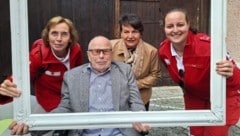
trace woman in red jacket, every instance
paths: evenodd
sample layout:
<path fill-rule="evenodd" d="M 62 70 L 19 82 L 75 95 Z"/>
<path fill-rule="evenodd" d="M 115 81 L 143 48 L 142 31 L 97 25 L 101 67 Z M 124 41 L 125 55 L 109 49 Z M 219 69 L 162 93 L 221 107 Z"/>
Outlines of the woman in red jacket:
<path fill-rule="evenodd" d="M 71 20 L 60 16 L 57 16 L 50 19 L 45 27 L 42 32 L 42 39 L 36 40 L 32 46 L 30 54 L 30 70 L 31 82 L 32 82 L 36 97 L 38 103 L 32 111 L 34 113 L 48 112 L 52 110 L 57 107 L 60 102 L 61 96 L 61 86 L 63 79 L 63 74 L 68 70 L 82 64 L 82 50 L 78 42 L 78 36 L 77 31 L 74 26 Z M 3 90 L 0 90 L 0 94 L 3 94 Z"/>
<path fill-rule="evenodd" d="M 174 9 L 167 13 L 164 19 L 164 28 L 167 39 L 162 42 L 159 51 L 159 56 L 162 61 L 165 65 L 171 77 L 174 81 L 180 85 L 183 90 L 184 94 L 185 109 L 189 110 L 192 109 L 210 109 L 210 38 L 207 34 L 197 33 L 190 29 L 190 23 L 187 14 L 186 10 L 182 9 Z M 195 127 L 190 127 L 190 131 L 191 135 L 198 136 L 227 136 L 228 134 L 229 127 L 237 122 L 239 118 L 240 114 L 240 71 L 237 67 L 232 61 L 228 59 L 216 63 L 216 69 L 217 73 L 226 77 L 227 78 L 226 107 L 226 126 L 217 126 Z"/>

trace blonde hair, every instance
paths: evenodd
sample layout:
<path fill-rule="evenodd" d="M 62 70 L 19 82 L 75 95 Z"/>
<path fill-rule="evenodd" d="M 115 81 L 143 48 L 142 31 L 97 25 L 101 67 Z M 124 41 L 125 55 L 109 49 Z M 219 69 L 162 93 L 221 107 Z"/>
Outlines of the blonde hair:
<path fill-rule="evenodd" d="M 49 39 L 48 35 L 51 28 L 56 25 L 62 23 L 64 23 L 68 25 L 69 29 L 70 36 L 71 42 L 69 43 L 69 47 L 72 46 L 77 43 L 79 39 L 78 38 L 78 33 L 74 25 L 73 26 L 73 22 L 69 19 L 65 18 L 61 16 L 56 16 L 52 18 L 48 21 L 48 22 L 44 29 L 43 28 L 42 33 L 41 35 L 45 45 L 48 46 L 49 46 Z"/>

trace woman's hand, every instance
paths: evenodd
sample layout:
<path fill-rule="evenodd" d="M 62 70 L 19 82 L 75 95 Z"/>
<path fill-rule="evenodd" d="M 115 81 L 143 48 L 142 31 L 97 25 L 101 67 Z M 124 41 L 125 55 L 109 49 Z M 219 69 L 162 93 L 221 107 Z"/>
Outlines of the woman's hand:
<path fill-rule="evenodd" d="M 225 60 L 223 60 L 216 63 L 216 70 L 218 74 L 226 77 L 227 78 L 232 76 L 233 75 L 233 71 L 234 65 L 231 61 Z"/>
<path fill-rule="evenodd" d="M 1 82 L 0 89 L 0 94 L 5 96 L 14 97 L 19 97 L 21 95 L 21 91 L 17 89 L 17 85 L 10 81 L 11 80 L 6 79 L 2 84 Z"/>

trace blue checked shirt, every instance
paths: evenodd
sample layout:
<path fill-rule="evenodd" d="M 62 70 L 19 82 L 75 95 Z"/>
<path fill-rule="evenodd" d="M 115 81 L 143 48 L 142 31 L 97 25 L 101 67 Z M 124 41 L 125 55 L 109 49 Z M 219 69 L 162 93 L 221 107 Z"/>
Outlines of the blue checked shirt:
<path fill-rule="evenodd" d="M 89 69 L 91 72 L 90 81 L 89 100 L 89 112 L 105 112 L 114 111 L 113 107 L 112 96 L 112 84 L 110 74 L 110 70 L 109 68 L 106 72 L 98 74 L 94 73 L 94 72 L 89 64 Z M 83 136 L 123 136 L 118 128 L 100 128 L 98 129 L 85 129 L 83 132 Z"/>

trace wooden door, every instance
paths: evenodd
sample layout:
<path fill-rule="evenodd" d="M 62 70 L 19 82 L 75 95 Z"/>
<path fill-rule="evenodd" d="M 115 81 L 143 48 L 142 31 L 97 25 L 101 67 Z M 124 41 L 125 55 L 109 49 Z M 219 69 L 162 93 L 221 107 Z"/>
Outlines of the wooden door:
<path fill-rule="evenodd" d="M 84 53 L 84 62 L 88 62 L 86 52 L 89 40 L 97 35 L 103 35 L 111 39 L 119 37 L 119 30 L 118 21 L 121 14 L 128 12 L 138 14 L 142 18 L 145 29 L 143 35 L 143 39 L 158 48 L 160 43 L 164 38 L 162 26 L 163 15 L 171 8 L 176 7 L 185 7 L 191 14 L 191 21 L 193 26 L 204 32 L 209 32 L 209 12 L 210 0 L 29 0 L 28 3 L 29 29 L 29 47 L 33 41 L 41 37 L 41 31 L 51 17 L 59 15 L 69 18 L 73 21 L 79 33 L 80 40 L 79 41 L 82 46 Z M 9 0 L 0 0 L 0 19 L 1 17 L 0 26 L 0 80 L 4 79 L 7 75 L 11 74 L 11 40 L 10 23 Z M 168 72 L 163 72 L 163 76 Z"/>
<path fill-rule="evenodd" d="M 116 0 L 115 3 L 115 24 L 114 35 L 115 37 L 119 37 L 119 29 L 118 20 L 121 14 L 128 13 L 134 13 L 140 16 L 143 22 L 144 28 L 143 36 L 143 40 L 147 41 L 148 42 L 157 48 L 159 48 L 159 46 L 161 42 L 165 37 L 163 29 L 163 22 L 164 16 L 168 10 L 172 9 L 173 8 L 185 8 L 188 12 L 190 16 L 191 27 L 193 27 L 199 30 L 200 32 L 209 33 L 210 25 L 209 27 L 210 21 L 209 23 L 210 17 L 210 1 L 208 0 Z M 162 66 L 162 79 L 163 80 L 159 81 L 158 85 L 172 85 L 174 84 L 170 77 L 169 76 L 167 71 L 163 65 Z"/>
<path fill-rule="evenodd" d="M 115 25 L 115 37 L 118 37 L 119 35 L 118 23 L 118 19 L 121 14 L 128 13 L 134 13 L 140 16 L 143 22 L 144 26 L 144 28 L 143 39 L 156 47 L 159 47 L 159 43 L 165 38 L 163 30 L 163 17 L 166 13 L 169 10 L 173 8 L 184 8 L 189 12 L 190 18 L 191 26 L 197 29 L 202 32 L 209 33 L 209 29 L 210 5 L 210 1 L 208 0 L 190 0 L 192 1 L 186 0 L 116 0 L 115 3 L 115 20 L 116 18 Z"/>
<path fill-rule="evenodd" d="M 29 0 L 28 3 L 29 25 L 29 38 L 30 44 L 41 36 L 41 32 L 43 28 L 51 17 L 59 15 L 71 19 L 75 25 L 77 30 L 79 34 L 79 41 L 82 47 L 84 55 L 84 62 L 88 62 L 86 52 L 88 43 L 94 36 L 99 35 L 103 35 L 110 38 L 113 37 L 114 5 L 114 0 Z"/>
<path fill-rule="evenodd" d="M 9 0 L 1 0 L 0 3 L 0 19 L 1 17 L 0 26 L 0 83 L 7 77 L 5 76 L 11 75 L 11 44 L 10 35 L 11 37 L 10 28 L 10 16 Z"/>

